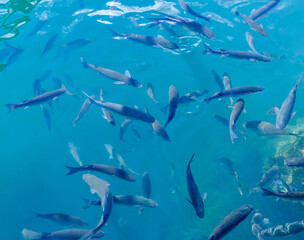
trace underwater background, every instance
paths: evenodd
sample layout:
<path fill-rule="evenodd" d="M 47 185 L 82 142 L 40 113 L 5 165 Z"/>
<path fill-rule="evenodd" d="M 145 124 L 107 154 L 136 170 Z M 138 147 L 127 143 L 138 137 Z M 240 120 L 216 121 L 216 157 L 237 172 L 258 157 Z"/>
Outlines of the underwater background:
<path fill-rule="evenodd" d="M 249 16 L 251 9 L 265 5 L 269 0 L 224 0 L 188 1 L 192 8 L 214 20 L 208 26 L 216 35 L 215 39 L 210 39 L 182 30 L 183 38 L 175 38 L 158 26 L 151 28 L 144 26 L 136 27 L 131 21 L 134 17 L 138 23 L 147 23 L 149 18 L 157 13 L 195 18 L 182 10 L 177 1 L 147 0 L 120 0 L 116 10 L 118 16 L 112 16 L 106 1 L 85 0 L 73 1 L 60 1 L 0 0 L 0 20 L 1 86 L 0 90 L 1 132 L 0 157 L 2 163 L 0 170 L 0 193 L 1 239 L 22 239 L 21 228 L 27 228 L 39 232 L 50 232 L 64 228 L 34 217 L 33 212 L 45 213 L 60 212 L 80 217 L 89 223 L 89 228 L 93 228 L 99 220 L 101 212 L 98 207 L 83 209 L 83 198 L 96 199 L 82 179 L 82 173 L 66 176 L 67 170 L 63 165 L 78 166 L 70 152 L 68 143 L 72 142 L 77 148 L 81 161 L 85 164 L 104 164 L 119 167 L 118 162 L 110 159 L 104 144 L 110 144 L 119 152 L 131 169 L 140 174 L 134 184 L 98 172 L 95 175 L 109 182 L 111 191 L 114 195 L 123 194 L 142 195 L 142 188 L 140 175 L 146 171 L 150 174 L 152 186 L 151 198 L 158 202 L 158 207 L 144 210 L 140 216 L 136 207 L 116 205 L 106 226 L 102 229 L 105 233 L 104 239 L 186 239 L 207 239 L 211 232 L 226 215 L 244 204 L 250 204 L 274 225 L 303 220 L 304 206 L 277 200 L 271 197 L 264 197 L 259 193 L 248 194 L 258 183 L 266 170 L 273 165 L 268 162 L 276 156 L 279 144 L 293 143 L 295 137 L 263 138 L 242 127 L 242 123 L 251 120 L 264 120 L 275 124 L 275 116 L 265 115 L 269 109 L 282 103 L 304 69 L 303 22 L 304 3 L 300 0 L 281 1 L 269 15 L 260 21 L 268 33 L 269 37 L 264 37 L 253 31 L 231 12 L 236 8 Z M 210 70 L 215 70 L 221 77 L 226 71 L 229 75 L 233 86 L 262 86 L 266 89 L 258 94 L 244 97 L 246 113 L 241 115 L 237 126 L 248 134 L 245 141 L 241 135 L 234 145 L 230 142 L 229 129 L 214 119 L 214 113 L 229 118 L 231 111 L 229 98 L 204 104 L 196 101 L 178 108 L 175 118 L 166 129 L 172 142 L 168 142 L 155 135 L 148 124 L 139 121 L 133 122 L 141 138 L 128 131 L 122 142 L 119 137 L 119 129 L 124 117 L 114 113 L 116 125 L 112 126 L 102 117 L 100 107 L 94 105 L 90 113 L 73 127 L 72 123 L 86 98 L 81 91 L 97 95 L 102 87 L 104 100 L 129 106 L 137 105 L 141 109 L 148 108 L 150 113 L 163 125 L 167 117 L 147 95 L 147 82 L 153 83 L 155 96 L 162 106 L 168 103 L 168 89 L 171 84 L 176 86 L 181 96 L 189 92 L 207 89 L 210 95 L 220 90 Z M 10 114 L 4 104 L 20 102 L 34 97 L 33 88 L 34 81 L 50 69 L 50 76 L 42 82 L 43 88 L 49 91 L 56 89 L 53 78 L 60 78 L 70 92 L 81 92 L 76 96 L 64 95 L 53 101 L 51 111 L 51 130 L 48 129 L 40 106 L 14 110 Z M 250 50 L 244 34 L 249 31 L 254 37 L 257 51 L 272 53 L 273 60 L 269 62 L 259 62 L 225 58 L 215 55 L 204 55 L 204 42 L 216 49 Z M 155 48 L 123 39 L 113 39 L 109 27 L 119 32 L 130 32 L 145 35 L 156 36 L 160 35 L 185 47 L 179 52 Z M 193 208 L 188 202 L 186 170 L 189 159 L 195 151 L 196 156 L 192 164 L 192 172 L 201 193 L 207 193 L 205 204 L 205 217 L 201 219 L 197 217 Z M 88 62 L 124 73 L 126 69 L 142 84 L 142 88 L 114 84 L 111 80 L 87 68 L 83 68 L 80 57 L 85 58 Z M 300 82 L 295 108 L 296 114 L 287 127 L 291 131 L 299 131 L 303 128 L 304 90 Z M 228 235 L 224 239 L 256 239 L 251 230 L 250 216 Z M 234 178 L 229 175 L 219 160 L 223 157 L 232 159 L 239 174 L 244 196 L 240 197 Z M 60 49 L 75 39 L 89 39 L 91 43 L 68 50 L 63 54 Z M 42 56 L 46 43 L 58 33 L 53 47 Z M 301 235 L 294 235 L 283 239 L 301 239 Z M 14 47 L 9 49 L 5 42 Z"/>

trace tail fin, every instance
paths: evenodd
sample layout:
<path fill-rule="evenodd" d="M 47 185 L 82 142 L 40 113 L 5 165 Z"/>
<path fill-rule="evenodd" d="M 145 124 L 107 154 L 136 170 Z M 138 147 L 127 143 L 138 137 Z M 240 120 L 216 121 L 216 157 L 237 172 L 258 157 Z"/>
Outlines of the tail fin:
<path fill-rule="evenodd" d="M 102 91 L 102 87 L 100 90 L 100 101 L 102 101 L 103 103 L 104 100 L 102 96 L 103 92 Z"/>
<path fill-rule="evenodd" d="M 238 138 L 238 137 L 231 129 L 230 133 L 231 139 L 232 144 L 234 144 L 234 139 Z"/>
<path fill-rule="evenodd" d="M 69 96 L 74 96 L 78 94 L 78 92 L 74 93 L 69 92 L 66 88 L 64 84 L 62 82 L 61 87 L 62 89 L 66 90 L 66 94 L 71 95 Z"/>
<path fill-rule="evenodd" d="M 85 205 L 81 208 L 86 209 L 87 209 L 91 207 L 93 203 L 93 201 L 92 200 L 84 199 L 83 200 L 85 203 Z"/>
<path fill-rule="evenodd" d="M 75 167 L 66 166 L 65 164 L 66 169 L 67 167 L 69 171 L 66 175 L 66 176 L 74 174 L 78 172 L 79 170 L 79 168 Z"/>
<path fill-rule="evenodd" d="M 208 45 L 204 43 L 205 49 L 206 50 L 202 53 L 205 54 L 212 54 L 214 52 Z"/>
<path fill-rule="evenodd" d="M 42 216 L 42 214 L 32 211 L 33 216 L 34 215 L 33 219 L 38 218 Z"/>
<path fill-rule="evenodd" d="M 41 233 L 32 231 L 28 229 L 24 229 L 26 228 L 22 229 L 21 233 L 24 239 L 33 240 L 39 240 L 46 239 L 49 234 L 50 233 Z"/>
<path fill-rule="evenodd" d="M 76 124 L 77 120 L 74 120 L 72 123 L 73 127 L 76 127 Z"/>
<path fill-rule="evenodd" d="M 262 196 L 270 196 L 274 194 L 270 191 L 266 189 L 261 187 L 260 189 L 263 191 Z"/>
<path fill-rule="evenodd" d="M 7 106 L 9 110 L 9 112 L 13 111 L 16 107 L 16 105 L 14 104 L 5 104 L 5 106 Z"/>
<path fill-rule="evenodd" d="M 298 80 L 296 84 L 296 87 L 298 90 L 299 84 L 301 82 L 303 75 L 302 73 Z"/>
<path fill-rule="evenodd" d="M 88 68 L 89 66 L 88 62 L 82 57 L 80 57 L 80 59 L 82 63 L 84 68 Z"/>

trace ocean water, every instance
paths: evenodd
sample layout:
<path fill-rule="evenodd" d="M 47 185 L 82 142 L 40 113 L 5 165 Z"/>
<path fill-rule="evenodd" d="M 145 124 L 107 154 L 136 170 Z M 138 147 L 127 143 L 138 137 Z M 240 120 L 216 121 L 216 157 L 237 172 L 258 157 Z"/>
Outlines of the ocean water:
<path fill-rule="evenodd" d="M 211 17 L 210 23 L 184 12 L 177 0 L 151 0 L 137 1 L 133 0 L 113 2 L 88 0 L 66 1 L 47 0 L 37 1 L 14 0 L 8 1 L 2 0 L 0 14 L 1 103 L 0 192 L 1 239 L 23 239 L 21 232 L 23 228 L 39 232 L 52 232 L 68 228 L 36 217 L 33 213 L 64 213 L 82 218 L 89 223 L 88 229 L 94 228 L 100 220 L 102 209 L 94 206 L 83 210 L 84 199 L 99 199 L 96 194 L 92 195 L 89 186 L 82 180 L 83 171 L 67 177 L 67 166 L 79 166 L 71 155 L 68 143 L 73 142 L 83 164 L 103 164 L 119 167 L 118 160 L 110 160 L 104 144 L 112 145 L 130 168 L 137 173 L 135 182 L 129 182 L 101 173 L 89 172 L 110 183 L 110 189 L 113 195 L 142 195 L 142 174 L 147 171 L 151 179 L 152 191 L 151 198 L 159 204 L 154 208 L 145 208 L 142 214 L 138 214 L 139 207 L 134 206 L 114 205 L 108 222 L 102 229 L 105 233 L 104 239 L 152 239 L 206 239 L 224 217 L 244 204 L 251 204 L 254 209 L 252 214 L 223 239 L 256 239 L 251 230 L 251 218 L 257 211 L 270 220 L 270 226 L 303 220 L 304 207 L 298 203 L 276 201 L 276 197 L 264 197 L 260 192 L 249 194 L 251 189 L 256 187 L 265 172 L 274 164 L 282 166 L 281 173 L 290 185 L 297 185 L 297 191 L 301 192 L 301 176 L 297 181 L 287 178 L 294 173 L 289 169 L 284 168 L 277 156 L 292 157 L 278 147 L 284 145 L 284 149 L 294 148 L 297 155 L 301 156 L 302 144 L 302 138 L 290 136 L 272 137 L 262 137 L 243 127 L 243 123 L 253 120 L 262 120 L 275 124 L 275 116 L 265 114 L 270 108 L 281 105 L 304 70 L 303 29 L 304 3 L 300 0 L 281 1 L 268 15 L 258 21 L 268 33 L 267 37 L 262 36 L 242 22 L 242 18 L 234 14 L 235 9 L 247 15 L 253 10 L 267 4 L 270 0 L 223 0 L 189 1 L 189 5 L 198 13 Z M 211 70 L 216 71 L 221 78 L 226 71 L 230 75 L 232 87 L 245 86 L 263 86 L 265 90 L 257 94 L 244 96 L 246 113 L 242 113 L 235 125 L 246 133 L 246 139 L 236 131 L 239 137 L 232 145 L 228 127 L 221 124 L 212 115 L 217 114 L 229 119 L 232 110 L 228 98 L 206 104 L 196 100 L 188 104 L 179 105 L 175 117 L 166 128 L 171 143 L 154 134 L 150 124 L 134 120 L 133 125 L 141 137 L 136 136 L 132 129 L 128 129 L 122 142 L 120 138 L 120 126 L 126 117 L 113 113 L 116 125 L 112 126 L 103 118 L 101 108 L 95 104 L 87 116 L 80 120 L 74 128 L 72 123 L 86 98 L 82 91 L 99 98 L 99 91 L 102 87 L 104 100 L 132 107 L 136 106 L 143 111 L 147 107 L 151 115 L 163 125 L 169 116 L 159 109 L 168 103 L 168 93 L 170 84 L 176 86 L 180 96 L 199 90 L 210 90 L 202 99 L 220 90 L 213 77 Z M 17 109 L 9 113 L 5 104 L 18 103 L 34 97 L 33 83 L 43 75 L 47 77 L 41 81 L 42 88 L 49 92 L 60 87 L 55 84 L 54 78 L 59 78 L 71 94 L 78 92 L 74 97 L 65 94 L 43 105 L 50 113 L 51 125 L 49 130 L 40 105 Z M 166 15 L 185 17 L 207 25 L 216 35 L 216 39 L 210 39 L 179 26 L 172 26 L 178 37 L 159 26 L 149 28 L 150 18 L 164 17 Z M 271 62 L 260 62 L 204 54 L 204 42 L 214 49 L 250 51 L 245 34 L 249 31 L 254 37 L 257 51 L 271 56 Z M 191 168 L 194 178 L 201 194 L 208 193 L 204 203 L 205 217 L 201 219 L 197 216 L 193 207 L 188 201 L 186 170 L 190 157 L 196 152 Z M 114 39 L 109 28 L 122 33 L 132 33 L 164 38 L 179 45 L 180 49 L 174 50 L 149 46 L 126 39 Z M 82 67 L 81 56 L 90 63 L 123 73 L 127 71 L 144 86 L 140 88 L 118 84 L 91 69 Z M 297 113 L 285 129 L 298 134 L 303 127 L 304 90 L 300 82 L 294 109 Z M 222 157 L 231 159 L 238 173 L 244 195 L 240 197 L 234 177 L 230 175 L 220 161 Z M 147 82 L 153 85 L 155 97 L 161 104 L 156 104 L 147 95 Z M 47 42 L 54 36 L 55 41 L 48 51 L 42 54 Z M 78 39 L 86 39 L 90 41 L 72 46 L 67 44 Z M 283 239 L 303 239 L 301 233 Z M 295 170 L 298 177 L 302 174 L 301 170 Z M 109 10 L 111 5 L 116 6 L 116 10 Z"/>

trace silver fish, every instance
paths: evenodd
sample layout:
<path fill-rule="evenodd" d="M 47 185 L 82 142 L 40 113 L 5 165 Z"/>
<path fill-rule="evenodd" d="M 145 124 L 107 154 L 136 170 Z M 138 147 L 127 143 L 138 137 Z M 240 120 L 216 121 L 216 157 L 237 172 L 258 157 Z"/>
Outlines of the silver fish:
<path fill-rule="evenodd" d="M 113 126 L 115 126 L 116 122 L 115 124 L 115 120 L 112 114 L 110 113 L 112 112 L 110 112 L 104 108 L 102 108 L 103 116 L 107 121 L 109 123 Z M 102 89 L 100 89 L 100 100 L 103 101 L 104 101 L 102 95 Z"/>
<path fill-rule="evenodd" d="M 242 99 L 238 99 L 234 106 L 230 116 L 229 127 L 231 139 L 231 141 L 234 145 L 234 139 L 239 137 L 234 133 L 234 128 L 235 124 L 243 110 L 244 110 L 244 100 Z"/>
<path fill-rule="evenodd" d="M 243 221 L 247 218 L 248 215 L 252 212 L 253 208 L 251 205 L 243 205 L 243 206 L 227 215 L 213 231 L 209 237 L 209 240 L 218 240 L 220 239 L 231 231 Z"/>
<path fill-rule="evenodd" d="M 49 240 L 53 239 L 55 240 L 62 239 L 70 240 L 75 239 L 75 240 L 79 239 L 87 234 L 91 230 L 85 229 L 67 229 L 54 232 L 47 233 L 43 233 L 35 232 L 31 230 L 23 228 L 21 233 L 22 233 L 23 238 L 29 240 Z M 104 236 L 103 232 L 100 231 L 95 234 L 93 238 L 100 238 Z"/>
<path fill-rule="evenodd" d="M 253 10 L 249 16 L 249 18 L 250 18 L 254 21 L 255 21 L 262 18 L 263 17 L 268 13 L 275 7 L 277 6 L 280 1 L 281 0 L 272 0 L 272 1 L 256 10 Z"/>
<path fill-rule="evenodd" d="M 70 171 L 65 175 L 71 175 L 76 173 L 80 171 L 93 171 L 103 173 L 110 175 L 115 176 L 119 178 L 130 182 L 134 182 L 136 180 L 134 176 L 127 172 L 123 170 L 112 166 L 106 165 L 97 164 L 94 164 L 90 165 L 86 165 L 78 167 L 76 167 L 64 166 Z"/>
<path fill-rule="evenodd" d="M 223 82 L 225 90 L 233 88 L 231 86 L 231 81 L 229 76 L 228 73 L 225 72 L 223 75 Z M 231 106 L 232 106 L 234 102 L 232 97 L 230 98 Z"/>
<path fill-rule="evenodd" d="M 136 175 L 138 175 L 138 173 L 137 173 L 128 167 L 128 166 L 125 162 L 121 155 L 118 153 L 116 153 L 116 158 L 118 161 L 120 165 L 120 168 L 124 170 L 126 169 L 132 173 Z"/>
<path fill-rule="evenodd" d="M 209 22 L 210 22 L 210 18 L 206 17 L 203 16 L 197 13 L 183 0 L 179 0 L 179 3 L 182 9 L 190 14 L 194 16 L 205 20 Z"/>
<path fill-rule="evenodd" d="M 253 61 L 259 61 L 268 62 L 272 60 L 268 57 L 261 54 L 250 52 L 241 51 L 225 50 L 223 49 L 219 50 L 215 50 L 211 49 L 208 45 L 204 44 L 205 45 L 205 49 L 204 54 L 215 54 L 220 55 L 223 57 L 228 57 L 241 59 Z"/>
<path fill-rule="evenodd" d="M 78 154 L 77 149 L 73 143 L 71 142 L 68 143 L 70 150 L 70 152 L 73 157 L 75 160 L 79 165 L 80 166 L 82 166 L 83 165 Z"/>
<path fill-rule="evenodd" d="M 115 195 L 117 196 L 113 196 L 113 201 L 115 204 L 119 204 L 135 206 L 140 206 L 153 208 L 158 206 L 157 202 L 154 201 L 154 200 L 146 198 L 141 196 L 125 195 Z"/>
<path fill-rule="evenodd" d="M 88 115 L 91 110 L 93 105 L 90 99 L 88 97 L 84 102 L 76 118 L 72 123 L 74 127 L 76 127 L 76 123 Z M 94 98 L 94 94 L 93 96 L 90 97 Z"/>
<path fill-rule="evenodd" d="M 171 122 L 174 117 L 178 106 L 178 102 L 179 94 L 176 87 L 173 85 L 172 84 L 169 88 L 169 113 L 168 118 L 164 126 L 165 129 L 170 122 Z"/>
<path fill-rule="evenodd" d="M 264 196 L 274 196 L 285 199 L 293 201 L 303 201 L 304 199 L 304 192 L 273 192 L 267 189 L 261 187 L 260 189 L 263 191 L 262 194 Z"/>
<path fill-rule="evenodd" d="M 101 74 L 110 79 L 116 81 L 113 83 L 118 84 L 124 84 L 139 88 L 143 86 L 135 79 L 130 76 L 125 75 L 110 69 L 105 68 L 94 65 L 89 63 L 81 57 L 82 58 L 80 58 L 84 68 L 89 68 Z"/>
<path fill-rule="evenodd" d="M 111 214 L 113 203 L 113 197 L 111 192 L 109 188 L 108 187 L 110 184 L 103 180 L 93 175 L 89 174 L 84 174 L 83 176 L 83 180 L 90 186 L 91 192 L 92 193 L 96 193 L 100 197 L 102 209 L 102 213 L 101 218 L 99 222 L 96 227 L 80 238 L 80 240 L 84 240 L 94 238 L 94 237 L 107 222 Z"/>
<path fill-rule="evenodd" d="M 265 173 L 262 178 L 260 182 L 259 181 L 259 186 L 262 187 L 264 187 L 271 182 L 272 182 L 273 179 L 277 176 L 279 169 L 279 167 L 275 165 L 273 166 L 266 172 Z"/>
<path fill-rule="evenodd" d="M 152 85 L 149 81 L 149 83 L 147 83 L 147 93 L 150 98 L 156 103 L 159 104 L 159 103 L 155 98 L 154 94 L 154 90 Z"/>
<path fill-rule="evenodd" d="M 237 11 L 235 13 L 236 15 L 240 15 L 246 22 L 249 26 L 251 26 L 253 30 L 257 31 L 259 33 L 263 36 L 268 36 L 267 32 L 259 25 L 253 20 L 249 17 Z"/>
<path fill-rule="evenodd" d="M 134 108 L 132 108 L 118 104 L 109 102 L 99 101 L 96 100 L 87 95 L 85 92 L 83 92 L 90 100 L 96 104 L 101 107 L 112 111 L 124 116 L 149 123 L 152 123 L 156 120 L 152 116 Z"/>
<path fill-rule="evenodd" d="M 246 32 L 246 39 L 249 46 L 253 51 L 253 52 L 258 53 L 255 48 L 255 41 L 254 37 L 250 34 L 252 33 Z"/>
<path fill-rule="evenodd" d="M 220 92 L 218 92 L 214 94 L 210 97 L 203 100 L 202 102 L 208 103 L 212 100 L 217 99 L 221 99 L 225 97 L 237 97 L 241 96 L 254 94 L 260 92 L 264 90 L 264 88 L 263 87 L 255 86 L 245 86 L 243 87 L 238 87 L 234 88 L 226 89 Z"/>
<path fill-rule="evenodd" d="M 67 226 L 84 226 L 88 225 L 85 221 L 77 217 L 76 217 L 61 213 L 52 213 L 46 214 L 34 213 L 37 218 L 42 218 L 60 225 Z"/>
<path fill-rule="evenodd" d="M 38 96 L 28 100 L 26 100 L 20 103 L 16 104 L 7 104 L 5 105 L 9 108 L 9 112 L 13 111 L 14 109 L 23 107 L 27 108 L 34 105 L 39 105 L 49 101 L 55 99 L 61 95 L 65 93 L 69 94 L 70 95 L 64 85 L 63 84 L 62 88 L 58 89 L 48 92 L 42 94 Z"/>
<path fill-rule="evenodd" d="M 299 86 L 299 84 L 302 78 L 302 75 L 301 75 L 296 84 L 291 90 L 283 103 L 280 108 L 276 107 L 267 112 L 269 113 L 273 110 L 277 117 L 276 118 L 276 126 L 278 129 L 282 129 L 286 127 L 286 126 L 290 120 L 295 114 L 295 111 L 294 113 L 292 112 L 295 104 L 296 96 L 296 92 Z"/>
<path fill-rule="evenodd" d="M 109 144 L 106 144 L 104 145 L 109 155 L 109 159 L 112 160 L 114 159 L 114 154 L 115 150 L 113 146 Z"/>

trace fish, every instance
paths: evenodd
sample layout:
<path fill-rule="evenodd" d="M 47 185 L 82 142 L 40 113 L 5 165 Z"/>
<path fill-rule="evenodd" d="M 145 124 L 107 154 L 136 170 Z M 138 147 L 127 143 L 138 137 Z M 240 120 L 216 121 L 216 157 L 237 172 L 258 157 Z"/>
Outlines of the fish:
<path fill-rule="evenodd" d="M 42 53 L 41 52 L 41 56 L 43 55 L 54 47 L 54 45 L 58 37 L 58 34 L 53 35 L 51 38 L 50 38 L 46 44 Z"/>
<path fill-rule="evenodd" d="M 128 127 L 132 124 L 132 120 L 130 119 L 125 119 L 123 123 L 121 124 L 120 129 L 120 139 L 123 140 L 123 137 Z"/>
<path fill-rule="evenodd" d="M 280 0 L 272 0 L 272 1 L 256 10 L 253 10 L 249 16 L 249 18 L 250 18 L 254 21 L 258 20 L 265 16 L 267 14 L 275 7 L 279 4 Z"/>
<path fill-rule="evenodd" d="M 178 106 L 178 102 L 179 94 L 176 87 L 173 85 L 172 84 L 169 88 L 169 113 L 168 118 L 164 126 L 165 129 L 170 122 L 171 122 L 174 117 Z"/>
<path fill-rule="evenodd" d="M 175 43 L 169 41 L 164 38 L 159 36 L 157 37 L 148 36 L 129 33 L 119 33 L 109 28 L 113 35 L 113 38 L 122 38 L 131 40 L 135 42 L 142 43 L 142 44 L 158 48 L 173 50 L 179 49 L 179 46 Z"/>
<path fill-rule="evenodd" d="M 88 225 L 87 222 L 77 217 L 76 217 L 61 213 L 51 213 L 45 214 L 35 213 L 34 211 L 35 217 L 40 218 L 42 218 L 57 224 L 64 226 L 86 226 Z"/>
<path fill-rule="evenodd" d="M 304 167 L 304 158 L 302 157 L 294 157 L 290 158 L 284 160 L 284 165 L 290 167 Z"/>
<path fill-rule="evenodd" d="M 46 232 L 43 233 L 35 232 L 31 230 L 24 228 L 23 228 L 21 232 L 22 235 L 24 239 L 31 240 L 48 240 L 52 239 L 56 240 L 61 239 L 71 240 L 74 239 L 78 239 L 87 234 L 90 230 L 86 229 L 67 229 L 48 233 Z M 104 232 L 98 231 L 94 236 L 94 238 L 100 238 L 104 236 Z"/>
<path fill-rule="evenodd" d="M 236 16 L 237 15 L 240 15 L 251 28 L 262 35 L 263 36 L 268 36 L 267 32 L 259 25 L 253 20 L 249 17 L 244 14 L 241 13 L 237 11 L 235 11 Z"/>
<path fill-rule="evenodd" d="M 217 115 L 213 115 L 214 118 L 216 119 L 225 126 L 229 128 L 229 120 L 221 116 Z M 246 134 L 240 130 L 236 125 L 235 128 L 240 134 L 244 135 L 244 139 L 246 139 Z"/>
<path fill-rule="evenodd" d="M 249 121 L 244 123 L 243 126 L 244 127 L 249 129 L 257 133 L 258 135 L 263 136 L 298 136 L 298 134 L 288 132 L 284 129 L 280 129 L 276 128 L 276 126 L 270 123 L 259 120 L 252 120 L 254 121 Z"/>
<path fill-rule="evenodd" d="M 138 81 L 130 76 L 128 76 L 124 74 L 122 74 L 113 70 L 112 70 L 94 65 L 89 63 L 82 57 L 80 59 L 82 63 L 84 68 L 89 68 L 97 72 L 114 81 L 115 84 L 124 84 L 139 88 L 143 87 L 142 86 Z"/>
<path fill-rule="evenodd" d="M 276 197 L 288 200 L 297 201 L 303 201 L 304 199 L 304 192 L 273 192 L 269 190 L 262 187 L 259 188 L 262 190 L 262 196 L 276 196 Z"/>
<path fill-rule="evenodd" d="M 220 77 L 215 70 L 213 70 L 211 71 L 213 75 L 215 80 L 219 87 L 221 91 L 225 89 L 224 88 L 223 82 L 222 82 Z"/>
<path fill-rule="evenodd" d="M 91 43 L 92 41 L 90 39 L 86 39 L 80 38 L 81 39 L 77 39 L 70 42 L 65 45 L 60 46 L 62 47 L 67 48 L 74 50 L 75 49 L 81 48 Z"/>
<path fill-rule="evenodd" d="M 159 101 L 156 100 L 154 94 L 154 90 L 152 85 L 149 81 L 147 84 L 147 93 L 150 98 L 156 103 L 159 104 Z"/>
<path fill-rule="evenodd" d="M 120 165 L 120 168 L 123 170 L 127 169 L 127 170 L 136 175 L 138 175 L 138 173 L 137 173 L 128 167 L 124 160 L 119 153 L 116 153 L 116 158 L 118 161 Z"/>
<path fill-rule="evenodd" d="M 69 146 L 71 155 L 72 155 L 75 160 L 79 165 L 80 166 L 84 165 L 83 164 L 80 159 L 79 155 L 77 151 L 77 147 L 71 142 L 68 143 Z"/>
<path fill-rule="evenodd" d="M 113 202 L 116 204 L 121 204 L 126 205 L 137 206 L 148 207 L 153 208 L 158 206 L 158 203 L 151 199 L 146 198 L 141 196 L 125 195 L 115 195 L 117 196 L 113 196 Z"/>
<path fill-rule="evenodd" d="M 296 221 L 298 222 L 286 223 L 283 225 L 278 225 L 265 229 L 262 230 L 261 233 L 262 236 L 271 237 L 276 237 L 274 238 L 287 236 L 291 235 L 298 234 L 304 231 L 304 221 Z"/>
<path fill-rule="evenodd" d="M 266 171 L 258 185 L 261 187 L 265 187 L 267 185 L 277 176 L 279 169 L 280 168 L 276 165 L 272 166 L 269 170 L 268 168 L 268 171 Z"/>
<path fill-rule="evenodd" d="M 102 213 L 101 218 L 99 222 L 95 228 L 91 230 L 80 238 L 79 240 L 85 240 L 93 238 L 97 235 L 100 230 L 107 222 L 111 214 L 113 205 L 113 197 L 111 192 L 109 188 L 110 184 L 103 180 L 93 175 L 89 174 L 83 174 L 83 179 L 89 186 L 92 194 L 96 193 L 100 197 L 102 209 Z"/>
<path fill-rule="evenodd" d="M 185 95 L 178 98 L 178 104 L 185 104 L 196 101 L 201 101 L 197 99 L 199 98 L 197 97 L 200 97 L 210 92 L 208 91 L 210 90 L 200 90 L 202 91 L 197 91 L 185 94 Z"/>
<path fill-rule="evenodd" d="M 239 137 L 234 133 L 234 127 L 236 122 L 240 116 L 240 115 L 244 109 L 244 100 L 242 99 L 238 99 L 233 107 L 233 109 L 230 116 L 229 126 L 231 139 L 232 144 L 234 144 L 234 139 Z"/>
<path fill-rule="evenodd" d="M 202 53 L 207 54 L 214 54 L 221 55 L 221 57 L 227 57 L 241 59 L 253 61 L 259 61 L 268 62 L 272 60 L 268 57 L 264 55 L 257 53 L 241 51 L 225 50 L 224 49 L 216 50 L 211 49 L 208 45 L 204 43 L 205 47 L 205 51 Z"/>
<path fill-rule="evenodd" d="M 47 19 L 39 19 L 39 20 L 33 29 L 27 36 L 27 37 L 31 37 L 32 36 L 42 29 L 45 26 L 49 23 L 49 20 Z"/>
<path fill-rule="evenodd" d="M 231 231 L 243 221 L 247 218 L 250 213 L 252 212 L 253 208 L 251 205 L 243 205 L 243 206 L 239 208 L 227 215 L 213 231 L 209 237 L 209 240 L 219 240 Z"/>
<path fill-rule="evenodd" d="M 10 55 L 5 65 L 5 69 L 13 64 L 18 61 L 22 54 L 23 54 L 24 50 L 25 49 L 17 48 L 13 47 L 14 49 L 13 53 Z"/>
<path fill-rule="evenodd" d="M 109 159 L 112 160 L 114 159 L 114 154 L 115 150 L 113 146 L 109 144 L 106 144 L 104 145 L 109 155 Z"/>
<path fill-rule="evenodd" d="M 152 20 L 152 24 L 148 27 L 152 27 L 162 23 L 175 24 L 179 25 L 184 28 L 187 29 L 192 32 L 200 34 L 210 39 L 214 39 L 217 37 L 216 36 L 205 24 L 201 24 L 193 20 L 185 18 L 169 16 L 167 16 L 163 18 L 150 18 L 148 19 Z"/>
<path fill-rule="evenodd" d="M 252 33 L 246 32 L 246 40 L 249 46 L 252 50 L 253 52 L 258 53 L 256 49 L 255 48 L 255 40 L 253 36 L 250 34 Z"/>
<path fill-rule="evenodd" d="M 127 172 L 123 170 L 112 166 L 106 165 L 97 164 L 93 164 L 91 165 L 86 165 L 78 167 L 65 166 L 69 171 L 66 175 L 66 176 L 74 174 L 80 171 L 91 171 L 103 173 L 110 175 L 115 176 L 118 178 L 131 182 L 135 182 L 136 178 L 134 176 Z"/>
<path fill-rule="evenodd" d="M 151 182 L 149 174 L 146 172 L 144 172 L 142 176 L 142 184 L 143 196 L 147 198 L 150 198 L 151 196 Z"/>
<path fill-rule="evenodd" d="M 98 101 L 94 99 L 89 96 L 84 92 L 83 92 L 92 102 L 101 107 L 106 109 L 117 113 L 126 117 L 127 117 L 145 122 L 149 123 L 153 123 L 155 120 L 155 118 L 150 115 L 143 112 L 134 108 L 132 108 L 122 105 L 114 103 L 101 101 Z"/>
<path fill-rule="evenodd" d="M 229 77 L 228 73 L 225 72 L 223 75 L 223 82 L 224 88 L 225 90 L 230 89 L 232 88 L 231 81 L 230 77 Z M 234 103 L 232 96 L 230 99 L 231 105 L 231 107 Z"/>
<path fill-rule="evenodd" d="M 233 165 L 233 163 L 230 159 L 226 158 L 222 157 L 224 158 L 221 158 L 220 160 L 226 167 L 230 175 L 234 176 L 236 180 L 237 184 L 238 190 L 241 196 L 243 196 L 243 194 L 239 178 L 239 174 L 238 173 L 235 169 Z"/>
<path fill-rule="evenodd" d="M 91 110 L 93 106 L 93 105 L 90 99 L 88 97 L 84 102 L 76 118 L 72 123 L 73 126 L 76 127 L 76 123 L 80 122 L 79 121 L 87 116 Z M 94 94 L 93 96 L 90 97 L 94 98 Z"/>
<path fill-rule="evenodd" d="M 190 203 L 194 208 L 196 212 L 196 214 L 199 218 L 203 218 L 205 216 L 204 203 L 204 199 L 205 201 L 207 194 L 205 193 L 202 197 L 193 177 L 190 166 L 192 162 L 195 155 L 195 152 L 190 159 L 189 163 L 188 164 L 186 174 L 187 178 L 187 182 L 188 192 L 190 196 L 190 200 L 188 200 Z"/>
<path fill-rule="evenodd" d="M 289 122 L 291 118 L 295 115 L 296 112 L 293 112 L 293 109 L 295 104 L 296 96 L 296 92 L 299 86 L 299 84 L 302 78 L 302 75 L 301 75 L 296 84 L 291 90 L 288 95 L 284 102 L 282 104 L 280 108 L 279 107 L 275 107 L 271 109 L 266 113 L 269 114 L 273 112 L 274 112 L 276 116 L 276 128 L 280 129 L 280 130 L 285 128 Z"/>
<path fill-rule="evenodd" d="M 181 7 L 184 11 L 189 13 L 190 14 L 194 16 L 202 19 L 206 21 L 210 22 L 210 18 L 203 16 L 197 13 L 183 0 L 179 0 L 179 3 Z"/>
<path fill-rule="evenodd" d="M 110 111 L 109 111 L 104 108 L 102 108 L 103 116 L 103 118 L 107 120 L 107 122 L 111 124 L 113 126 L 115 126 L 116 123 L 114 118 Z M 100 100 L 103 101 L 104 101 L 103 97 L 102 96 L 102 89 L 100 89 Z"/>
<path fill-rule="evenodd" d="M 260 92 L 264 90 L 264 87 L 256 86 L 244 86 L 242 87 L 238 87 L 234 88 L 226 89 L 220 92 L 217 92 L 210 97 L 207 98 L 202 100 L 202 102 L 207 103 L 215 99 L 221 99 L 225 97 L 237 97 L 241 96 L 254 94 Z"/>
<path fill-rule="evenodd" d="M 63 86 L 59 89 L 54 90 L 49 92 L 46 92 L 40 95 L 28 100 L 26 100 L 20 103 L 16 104 L 4 104 L 8 107 L 9 111 L 10 112 L 18 108 L 23 108 L 21 107 L 27 108 L 34 105 L 39 105 L 49 101 L 57 98 L 61 95 L 67 93 L 68 95 L 72 95 L 72 94 L 68 92 L 64 85 L 61 85 Z"/>
<path fill-rule="evenodd" d="M 165 140 L 169 142 L 171 142 L 170 138 L 165 128 L 156 120 L 152 123 L 152 126 L 153 130 L 156 135 L 161 137 Z"/>

